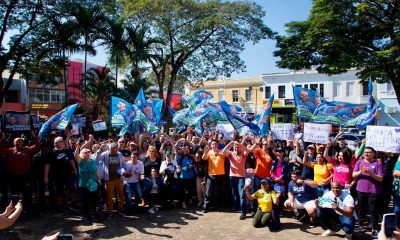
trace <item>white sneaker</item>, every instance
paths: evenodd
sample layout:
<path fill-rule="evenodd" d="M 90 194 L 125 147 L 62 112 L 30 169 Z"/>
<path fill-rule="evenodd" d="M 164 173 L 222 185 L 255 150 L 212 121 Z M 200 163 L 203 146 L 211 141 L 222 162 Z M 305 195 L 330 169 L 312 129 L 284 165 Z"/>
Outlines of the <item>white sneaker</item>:
<path fill-rule="evenodd" d="M 155 212 L 153 208 L 151 208 L 147 211 L 151 214 L 154 214 Z"/>
<path fill-rule="evenodd" d="M 337 233 L 331 230 L 327 230 L 321 234 L 322 237 L 333 236 L 337 235 L 335 234 Z"/>
<path fill-rule="evenodd" d="M 346 233 L 345 236 L 345 240 L 352 240 L 352 234 L 350 233 Z"/>

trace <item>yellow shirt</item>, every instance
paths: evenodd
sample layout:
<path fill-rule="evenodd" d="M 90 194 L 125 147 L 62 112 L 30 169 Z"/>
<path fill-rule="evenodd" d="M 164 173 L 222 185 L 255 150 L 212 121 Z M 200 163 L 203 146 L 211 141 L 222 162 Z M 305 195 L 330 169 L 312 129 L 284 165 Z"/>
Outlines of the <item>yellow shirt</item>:
<path fill-rule="evenodd" d="M 320 185 L 322 184 L 322 180 L 328 178 L 330 175 L 330 170 L 332 169 L 332 165 L 329 163 L 325 163 L 321 165 L 319 164 L 313 163 L 314 175 L 314 181 L 316 181 L 318 185 Z"/>
<path fill-rule="evenodd" d="M 211 150 L 206 154 L 205 159 L 206 160 L 208 160 L 208 173 L 211 175 L 223 175 L 225 174 L 224 161 L 224 155 L 223 155 L 220 153 L 216 154 L 213 150 Z"/>
<path fill-rule="evenodd" d="M 267 193 L 262 189 L 260 189 L 253 194 L 257 197 L 258 205 L 263 213 L 270 212 L 272 212 L 273 202 L 273 198 L 277 197 L 275 191 L 271 190 L 271 191 Z"/>

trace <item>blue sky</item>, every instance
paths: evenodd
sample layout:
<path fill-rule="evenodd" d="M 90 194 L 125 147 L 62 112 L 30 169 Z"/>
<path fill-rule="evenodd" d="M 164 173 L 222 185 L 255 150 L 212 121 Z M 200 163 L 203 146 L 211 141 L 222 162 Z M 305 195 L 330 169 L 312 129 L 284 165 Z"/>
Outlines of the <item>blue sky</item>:
<path fill-rule="evenodd" d="M 255 2 L 262 6 L 267 15 L 264 18 L 265 23 L 273 30 L 281 34 L 285 34 L 285 24 L 291 21 L 299 21 L 307 19 L 312 5 L 312 0 L 256 0 Z M 231 79 L 255 77 L 265 73 L 270 73 L 288 71 L 284 69 L 280 69 L 275 66 L 277 59 L 273 57 L 273 52 L 275 49 L 275 41 L 271 40 L 264 40 L 255 45 L 250 43 L 246 44 L 246 48 L 241 56 L 245 63 L 246 67 L 246 72 L 240 73 L 232 73 Z M 103 49 L 99 48 L 97 55 L 93 57 L 89 56 L 88 60 L 93 63 L 100 65 L 106 65 L 107 57 Z M 76 58 L 84 59 L 83 54 L 76 54 L 71 57 L 71 59 Z"/>

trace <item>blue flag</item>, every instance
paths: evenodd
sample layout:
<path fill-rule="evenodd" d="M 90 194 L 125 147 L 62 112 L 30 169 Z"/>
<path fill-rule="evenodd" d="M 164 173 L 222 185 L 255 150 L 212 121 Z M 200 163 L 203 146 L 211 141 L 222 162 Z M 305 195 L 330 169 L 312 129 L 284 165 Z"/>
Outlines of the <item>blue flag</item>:
<path fill-rule="evenodd" d="M 75 104 L 65 108 L 56 114 L 54 115 L 43 124 L 40 130 L 38 135 L 39 139 L 42 139 L 48 136 L 52 129 L 65 130 L 68 125 L 70 120 L 76 109 L 79 104 Z"/>
<path fill-rule="evenodd" d="M 274 93 L 270 98 L 258 119 L 259 124 L 260 128 L 260 135 L 263 136 L 268 136 L 269 132 L 270 124 L 270 118 L 272 110 L 272 106 L 274 99 Z"/>
<path fill-rule="evenodd" d="M 111 99 L 111 121 L 112 127 L 115 127 L 120 128 L 126 126 L 130 126 L 135 120 L 137 116 L 137 112 L 134 107 L 130 103 L 123 99 L 116 97 L 112 96 Z"/>
<path fill-rule="evenodd" d="M 355 104 L 346 102 L 330 101 L 325 101 L 318 106 L 315 111 L 312 117 L 312 121 L 318 123 L 326 123 L 334 125 L 347 127 L 352 126 L 360 128 L 364 128 L 368 125 L 371 124 L 374 118 L 377 107 L 374 99 L 372 95 L 373 86 L 371 79 L 368 84 L 369 98 L 369 104 Z"/>
<path fill-rule="evenodd" d="M 220 105 L 222 109 L 225 113 L 230 123 L 234 126 L 237 131 L 239 131 L 239 129 L 237 127 L 236 121 L 248 127 L 249 127 L 250 131 L 258 135 L 260 132 L 260 128 L 255 124 L 245 119 L 243 119 L 238 115 L 239 111 L 238 112 L 238 107 L 234 105 L 230 105 L 225 102 L 226 101 L 222 101 L 221 100 Z"/>
<path fill-rule="evenodd" d="M 314 112 L 318 105 L 322 102 L 324 102 L 324 99 L 320 97 L 319 93 L 311 89 L 297 87 L 293 86 L 294 102 L 295 100 L 296 108 L 296 113 L 298 117 L 307 120 L 311 119 L 312 116 Z"/>
<path fill-rule="evenodd" d="M 141 109 L 143 108 L 143 106 L 146 102 L 145 96 L 144 92 L 143 87 L 141 87 L 138 94 L 135 99 L 134 104 Z"/>

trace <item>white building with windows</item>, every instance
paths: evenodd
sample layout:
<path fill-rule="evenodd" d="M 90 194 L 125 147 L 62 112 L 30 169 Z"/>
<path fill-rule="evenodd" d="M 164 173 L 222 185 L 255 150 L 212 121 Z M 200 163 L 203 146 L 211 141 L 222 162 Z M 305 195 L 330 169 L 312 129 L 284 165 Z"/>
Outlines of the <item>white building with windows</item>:
<path fill-rule="evenodd" d="M 357 70 L 351 70 L 345 73 L 337 75 L 332 75 L 320 74 L 315 70 L 311 70 L 307 71 L 293 71 L 285 73 L 277 73 L 263 74 L 261 75 L 264 85 L 264 89 L 263 102 L 265 103 L 274 92 L 275 94 L 275 100 L 273 104 L 273 122 L 291 122 L 296 116 L 294 115 L 295 111 L 294 99 L 292 87 L 293 86 L 312 89 L 320 93 L 320 95 L 329 101 L 341 101 L 359 104 L 364 104 L 368 103 L 368 89 L 367 84 L 361 84 L 359 79 L 356 75 Z"/>

